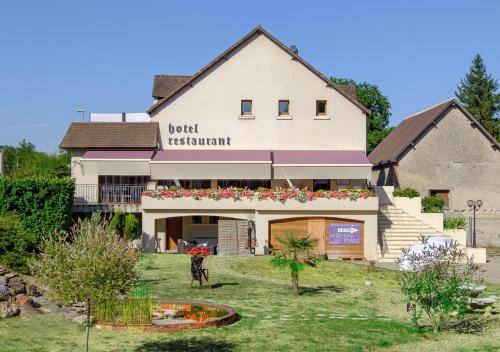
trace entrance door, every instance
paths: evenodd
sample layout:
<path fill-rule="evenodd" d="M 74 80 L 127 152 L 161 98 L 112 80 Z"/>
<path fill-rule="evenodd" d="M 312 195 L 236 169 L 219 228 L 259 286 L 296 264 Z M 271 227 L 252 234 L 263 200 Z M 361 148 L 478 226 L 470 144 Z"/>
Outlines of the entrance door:
<path fill-rule="evenodd" d="M 167 237 L 166 235 L 167 247 L 168 250 L 173 250 L 177 249 L 177 245 L 178 239 L 182 239 L 182 217 L 175 217 L 171 218 L 166 218 L 166 229 Z"/>

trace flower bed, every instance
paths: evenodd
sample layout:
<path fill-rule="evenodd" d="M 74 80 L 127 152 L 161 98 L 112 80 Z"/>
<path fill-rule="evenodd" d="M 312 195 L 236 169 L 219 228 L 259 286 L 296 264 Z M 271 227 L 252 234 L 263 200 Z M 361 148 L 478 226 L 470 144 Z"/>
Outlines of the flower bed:
<path fill-rule="evenodd" d="M 350 190 L 350 189 L 335 191 L 326 191 L 322 190 L 316 191 L 309 191 L 305 189 L 300 190 L 288 189 L 263 189 L 253 190 L 238 188 L 197 189 L 170 188 L 168 189 L 158 189 L 153 191 L 149 190 L 143 192 L 143 196 L 151 197 L 157 199 L 166 199 L 191 198 L 195 200 L 208 199 L 216 200 L 225 199 L 230 199 L 237 201 L 245 199 L 270 200 L 285 203 L 288 199 L 293 199 L 301 203 L 303 203 L 321 198 L 330 199 L 348 199 L 352 201 L 359 199 L 364 199 L 375 196 L 373 192 L 365 189 L 359 190 Z"/>

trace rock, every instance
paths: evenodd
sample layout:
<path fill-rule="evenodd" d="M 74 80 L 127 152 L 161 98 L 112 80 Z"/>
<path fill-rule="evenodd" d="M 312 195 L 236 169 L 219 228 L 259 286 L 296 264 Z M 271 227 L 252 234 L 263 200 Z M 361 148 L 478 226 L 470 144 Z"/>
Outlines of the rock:
<path fill-rule="evenodd" d="M 30 283 L 26 284 L 26 291 L 27 295 L 32 296 L 41 296 L 41 292 L 39 288 L 36 285 L 32 284 L 28 284 Z"/>
<path fill-rule="evenodd" d="M 0 318 L 6 318 L 18 315 L 20 313 L 20 309 L 19 308 L 16 304 L 8 302 L 0 302 Z"/>
<path fill-rule="evenodd" d="M 22 317 L 39 314 L 39 312 L 29 304 L 19 305 L 20 311 L 20 316 Z"/>
<path fill-rule="evenodd" d="M 30 305 L 30 308 L 33 301 L 32 297 L 22 294 L 15 296 L 15 303 L 19 305 Z"/>
<path fill-rule="evenodd" d="M 369 287 L 373 286 L 372 282 L 370 281 L 365 281 L 364 285 L 365 287 Z"/>
<path fill-rule="evenodd" d="M 39 307 L 41 308 L 36 308 L 37 311 L 42 314 L 47 314 L 52 312 L 52 309 L 44 307 Z"/>
<path fill-rule="evenodd" d="M 85 325 L 87 322 L 87 316 L 85 315 L 79 315 L 72 319 L 72 321 L 82 325 Z M 90 316 L 90 324 L 93 325 L 94 321 L 94 317 L 92 316 Z"/>
<path fill-rule="evenodd" d="M 8 282 L 9 282 L 9 280 L 15 277 L 17 277 L 17 275 L 12 273 L 8 273 L 4 275 L 4 279 Z"/>
<path fill-rule="evenodd" d="M 19 277 L 12 277 L 8 282 L 8 284 L 13 294 L 24 293 L 26 292 L 26 285 L 25 285 L 23 280 Z"/>
<path fill-rule="evenodd" d="M 72 320 L 77 317 L 81 315 L 76 312 L 72 311 L 65 311 L 63 314 L 66 319 L 71 320 Z"/>
<path fill-rule="evenodd" d="M 42 296 L 38 297 L 32 297 L 32 303 L 33 307 L 37 308 L 51 306 L 52 304 L 49 300 Z"/>

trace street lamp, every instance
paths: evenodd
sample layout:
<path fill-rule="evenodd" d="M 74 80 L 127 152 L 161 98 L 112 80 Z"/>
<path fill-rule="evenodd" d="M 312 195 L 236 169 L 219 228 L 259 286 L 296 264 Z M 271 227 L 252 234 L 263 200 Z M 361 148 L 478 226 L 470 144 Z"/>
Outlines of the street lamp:
<path fill-rule="evenodd" d="M 80 113 L 82 118 L 82 122 L 84 122 L 85 116 L 85 110 L 81 108 L 80 107 L 77 111 L 77 113 Z"/>
<path fill-rule="evenodd" d="M 470 211 L 473 211 L 472 233 L 472 247 L 476 249 L 476 213 L 483 204 L 482 200 L 475 200 L 477 201 L 472 200 L 468 200 L 467 203 L 468 206 Z"/>

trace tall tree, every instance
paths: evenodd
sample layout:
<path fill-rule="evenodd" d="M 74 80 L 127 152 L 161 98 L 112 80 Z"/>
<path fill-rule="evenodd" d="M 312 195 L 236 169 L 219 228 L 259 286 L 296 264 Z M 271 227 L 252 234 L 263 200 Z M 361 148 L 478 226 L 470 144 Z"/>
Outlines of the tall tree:
<path fill-rule="evenodd" d="M 472 61 L 469 71 L 457 87 L 456 96 L 471 114 L 481 123 L 484 128 L 498 140 L 500 137 L 500 119 L 496 117 L 500 111 L 500 94 L 498 91 L 499 85 L 497 80 L 487 73 L 485 63 L 480 55 L 476 54 Z"/>
<path fill-rule="evenodd" d="M 70 163 L 71 157 L 68 152 L 61 152 L 57 154 L 49 154 L 36 150 L 34 145 L 22 139 L 18 147 L 10 146 L 0 146 L 5 152 L 5 175 L 16 178 L 33 177 L 39 176 L 44 177 L 62 177 L 70 175 Z"/>
<path fill-rule="evenodd" d="M 371 113 L 368 119 L 367 151 L 370 152 L 393 130 L 393 127 L 388 127 L 391 114 L 390 110 L 391 105 L 387 97 L 383 95 L 378 86 L 365 82 L 359 83 L 351 79 L 330 77 L 332 82 L 339 85 L 354 85 L 356 89 L 356 97 L 358 101 L 371 111 Z"/>

